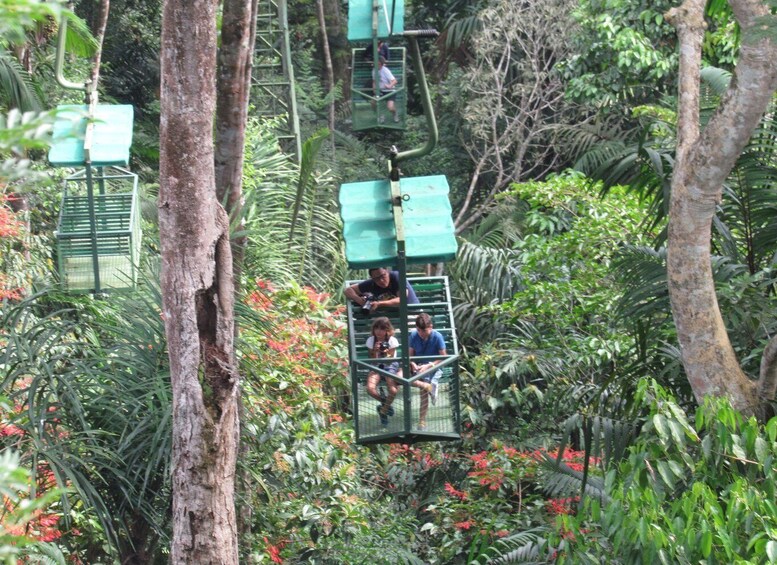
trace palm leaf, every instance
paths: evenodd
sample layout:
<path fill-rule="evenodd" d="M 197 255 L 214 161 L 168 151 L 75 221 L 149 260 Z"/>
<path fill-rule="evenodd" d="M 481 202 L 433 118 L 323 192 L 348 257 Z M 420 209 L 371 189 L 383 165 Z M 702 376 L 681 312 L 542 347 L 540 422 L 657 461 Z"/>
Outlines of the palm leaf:
<path fill-rule="evenodd" d="M 0 98 L 7 108 L 17 108 L 23 111 L 40 111 L 41 103 L 30 76 L 13 56 L 0 48 Z"/>
<path fill-rule="evenodd" d="M 318 137 L 312 138 L 305 173 L 306 179 L 300 180 L 301 172 L 293 162 L 279 153 L 277 140 L 269 122 L 251 122 L 251 147 L 247 154 L 247 169 L 244 190 L 246 201 L 244 216 L 248 237 L 251 241 L 246 258 L 247 269 L 278 281 L 293 280 L 320 288 L 334 291 L 339 290 L 345 273 L 339 217 L 336 204 L 334 182 L 328 172 L 317 174 L 313 172 L 314 146 L 323 140 Z M 305 230 L 291 230 L 295 215 L 306 218 Z M 310 187 L 300 192 L 302 186 Z"/>
<path fill-rule="evenodd" d="M 515 533 L 503 538 L 498 539 L 489 545 L 485 545 L 489 538 L 477 536 L 473 541 L 473 548 L 477 542 L 484 544 L 475 555 L 472 549 L 467 563 L 482 565 L 491 564 L 505 564 L 512 563 L 535 564 L 545 563 L 548 561 L 540 558 L 540 553 L 546 544 L 546 539 L 542 536 L 548 531 L 544 528 L 534 528 Z"/>
<path fill-rule="evenodd" d="M 74 13 L 68 10 L 62 11 L 63 20 L 66 20 L 67 31 L 65 47 L 66 51 L 75 55 L 86 58 L 91 57 L 95 54 L 98 47 L 98 43 L 96 39 L 92 34 L 87 23 Z"/>
<path fill-rule="evenodd" d="M 302 151 L 297 189 L 291 220 L 291 224 L 289 236 L 289 240 L 293 239 L 296 222 L 304 199 L 305 191 L 311 188 L 315 188 L 315 184 L 311 182 L 313 178 L 317 157 L 324 142 L 331 132 L 326 128 L 322 128 L 305 140 L 302 147 Z M 312 198 L 315 199 L 315 193 Z"/>

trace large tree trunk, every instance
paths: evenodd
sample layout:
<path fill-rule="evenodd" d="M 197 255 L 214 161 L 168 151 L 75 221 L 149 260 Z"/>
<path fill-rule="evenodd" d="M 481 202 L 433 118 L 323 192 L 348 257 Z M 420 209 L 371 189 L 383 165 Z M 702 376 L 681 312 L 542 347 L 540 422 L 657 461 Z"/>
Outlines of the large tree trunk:
<path fill-rule="evenodd" d="M 699 134 L 699 73 L 704 25 L 704 0 L 686 0 L 680 7 L 669 11 L 666 18 L 677 28 L 680 41 L 680 99 L 678 111 L 678 151 L 671 188 L 667 264 L 670 298 L 685 370 L 697 401 L 708 395 L 728 396 L 735 407 L 749 413 L 757 412 L 759 406 L 758 385 L 747 377 L 739 366 L 720 313 L 711 270 L 711 226 L 716 207 L 722 196 L 723 184 L 769 103 L 777 86 L 776 47 L 767 39 L 743 44 L 733 80 L 716 113 L 703 132 Z M 743 38 L 748 38 L 756 17 L 768 13 L 768 7 L 760 0 L 731 0 L 730 4 L 741 27 Z M 775 371 L 762 367 L 761 390 L 766 391 L 763 381 Z"/>
<path fill-rule="evenodd" d="M 224 0 L 221 30 L 221 45 L 218 56 L 215 165 L 216 191 L 219 201 L 224 204 L 233 223 L 242 216 L 242 179 L 247 116 L 256 28 L 257 0 Z M 239 282 L 246 237 L 240 236 L 233 240 L 233 252 L 235 280 Z M 242 224 L 237 228 L 242 231 Z"/>
<path fill-rule="evenodd" d="M 162 27 L 161 70 L 160 194 L 159 198 L 163 304 L 173 393 L 173 524 L 172 563 L 233 564 L 238 562 L 234 491 L 235 468 L 238 439 L 238 380 L 233 351 L 233 292 L 232 265 L 227 214 L 216 199 L 214 172 L 213 119 L 215 108 L 216 14 L 218 0 L 165 0 Z"/>

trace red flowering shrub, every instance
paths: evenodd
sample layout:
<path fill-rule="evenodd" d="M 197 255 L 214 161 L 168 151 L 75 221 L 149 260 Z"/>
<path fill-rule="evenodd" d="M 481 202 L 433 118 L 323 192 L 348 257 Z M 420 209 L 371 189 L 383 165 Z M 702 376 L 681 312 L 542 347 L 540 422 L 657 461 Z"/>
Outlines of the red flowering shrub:
<path fill-rule="evenodd" d="M 523 531 L 534 525 L 549 525 L 554 522 L 556 516 L 574 513 L 579 498 L 548 499 L 542 491 L 540 462 L 548 458 L 556 458 L 557 452 L 544 450 L 522 451 L 494 440 L 488 449 L 466 456 L 463 462 L 468 470 L 460 485 L 445 481 L 443 489 L 445 494 L 440 496 L 436 503 L 426 507 L 430 519 L 425 527 L 430 537 L 429 545 L 435 548 L 443 563 L 460 558 L 460 553 L 473 544 L 475 536 L 497 539 L 504 537 L 513 532 Z M 572 468 L 583 470 L 584 452 L 567 449 L 562 454 L 562 461 Z M 591 464 L 595 465 L 599 461 L 592 457 Z"/>

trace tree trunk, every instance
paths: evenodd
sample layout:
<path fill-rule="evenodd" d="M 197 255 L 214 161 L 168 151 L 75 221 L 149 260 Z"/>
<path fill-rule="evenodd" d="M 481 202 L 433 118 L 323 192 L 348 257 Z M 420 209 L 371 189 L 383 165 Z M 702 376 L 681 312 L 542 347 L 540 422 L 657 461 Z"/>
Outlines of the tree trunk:
<path fill-rule="evenodd" d="M 334 90 L 335 86 L 334 75 L 327 31 L 323 0 L 317 0 L 317 13 L 320 27 L 322 51 L 326 76 L 326 89 L 329 96 Z M 328 125 L 330 132 L 332 159 L 335 160 L 335 140 L 334 136 L 335 128 L 335 100 L 333 96 L 329 104 L 328 113 Z"/>
<path fill-rule="evenodd" d="M 230 225 L 241 233 L 245 230 L 242 215 L 242 179 L 244 160 L 245 138 L 252 73 L 253 56 L 255 45 L 258 0 L 224 0 L 221 33 L 221 44 L 218 56 L 215 163 L 216 192 L 220 203 L 224 203 L 230 219 Z M 247 239 L 243 234 L 232 238 L 233 270 L 236 294 L 239 289 Z M 243 504 L 239 509 L 238 529 L 240 536 L 249 532 L 251 520 L 251 507 Z M 250 470 L 245 470 L 238 479 L 240 489 L 247 490 L 250 480 Z M 242 401 L 239 407 L 239 420 L 243 419 Z M 238 447 L 242 455 L 246 448 L 242 444 Z M 239 328 L 235 323 L 235 339 Z"/>
<path fill-rule="evenodd" d="M 340 82 L 342 86 L 342 99 L 344 104 L 349 104 L 351 95 L 350 88 L 350 76 L 351 50 L 347 38 L 346 28 L 344 24 L 340 0 L 323 0 L 328 42 L 332 52 L 333 86 Z"/>
<path fill-rule="evenodd" d="M 215 165 L 216 193 L 220 203 L 225 205 L 232 224 L 242 217 L 242 179 L 247 116 L 256 28 L 257 0 L 224 0 L 221 33 L 221 45 L 218 56 Z M 235 281 L 239 284 L 246 237 L 240 236 L 232 240 Z M 242 222 L 237 229 L 242 232 Z"/>
<path fill-rule="evenodd" d="M 97 48 L 92 62 L 91 83 L 96 84 L 99 79 L 103 45 L 107 24 L 108 16 L 110 9 L 110 0 L 101 0 L 98 7 L 95 20 L 95 25 L 92 31 L 97 42 Z"/>
<path fill-rule="evenodd" d="M 238 559 L 234 493 L 235 467 L 238 442 L 238 380 L 233 351 L 233 294 L 232 265 L 227 214 L 216 198 L 214 165 L 213 120 L 215 108 L 216 15 L 218 0 L 164 0 L 161 51 L 161 99 L 159 219 L 162 254 L 163 315 L 165 320 L 173 395 L 173 521 L 172 564 L 236 564 Z"/>
<path fill-rule="evenodd" d="M 667 270 L 672 311 L 678 333 L 683 364 L 696 399 L 700 402 L 707 395 L 728 396 L 735 407 L 747 413 L 754 413 L 759 409 L 758 385 L 747 377 L 740 368 L 721 317 L 712 276 L 710 240 L 712 219 L 722 195 L 723 184 L 765 110 L 777 85 L 777 68 L 773 65 L 777 52 L 771 41 L 744 42 L 732 82 L 717 111 L 703 132 L 699 134 L 699 73 L 704 25 L 703 14 L 705 4 L 704 0 L 686 0 L 680 7 L 670 10 L 665 17 L 677 28 L 680 42 L 680 99 L 678 111 L 678 149 L 671 190 L 668 238 Z M 757 16 L 768 14 L 768 8 L 758 0 L 731 0 L 730 4 L 741 27 L 743 38 L 747 38 Z M 762 381 L 770 371 L 762 367 Z"/>

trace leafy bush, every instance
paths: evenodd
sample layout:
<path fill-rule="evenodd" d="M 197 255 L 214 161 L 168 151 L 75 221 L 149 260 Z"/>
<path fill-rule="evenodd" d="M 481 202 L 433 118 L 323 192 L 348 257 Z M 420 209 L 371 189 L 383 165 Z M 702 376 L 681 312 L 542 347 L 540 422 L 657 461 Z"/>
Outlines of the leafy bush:
<path fill-rule="evenodd" d="M 348 404 L 347 350 L 341 309 L 331 313 L 325 307 L 329 296 L 292 283 L 278 288 L 266 281 L 257 280 L 247 296 L 246 303 L 253 309 L 261 323 L 245 327 L 241 337 L 242 367 L 246 379 L 244 437 L 248 451 L 241 462 L 246 484 L 245 505 L 253 509 L 252 521 L 255 534 L 251 541 L 251 558 L 256 561 L 313 560 L 324 563 L 363 563 L 371 560 L 367 556 L 381 555 L 393 562 L 413 562 L 410 548 L 413 540 L 414 520 L 412 514 L 400 515 L 384 512 L 390 499 L 384 486 L 366 480 L 359 470 L 380 466 L 374 455 L 385 454 L 385 448 L 378 448 L 373 452 L 355 446 L 352 424 L 340 412 Z"/>
<path fill-rule="evenodd" d="M 745 418 L 732 408 L 728 400 L 708 398 L 690 421 L 669 393 L 652 380 L 646 379 L 639 384 L 637 400 L 649 413 L 641 432 L 627 459 L 607 474 L 607 492 L 611 500 L 605 505 L 591 499 L 579 515 L 560 519 L 556 537 L 561 562 L 585 562 L 736 563 L 777 563 L 777 505 L 774 500 L 777 487 L 777 417 L 762 425 L 754 418 Z"/>

